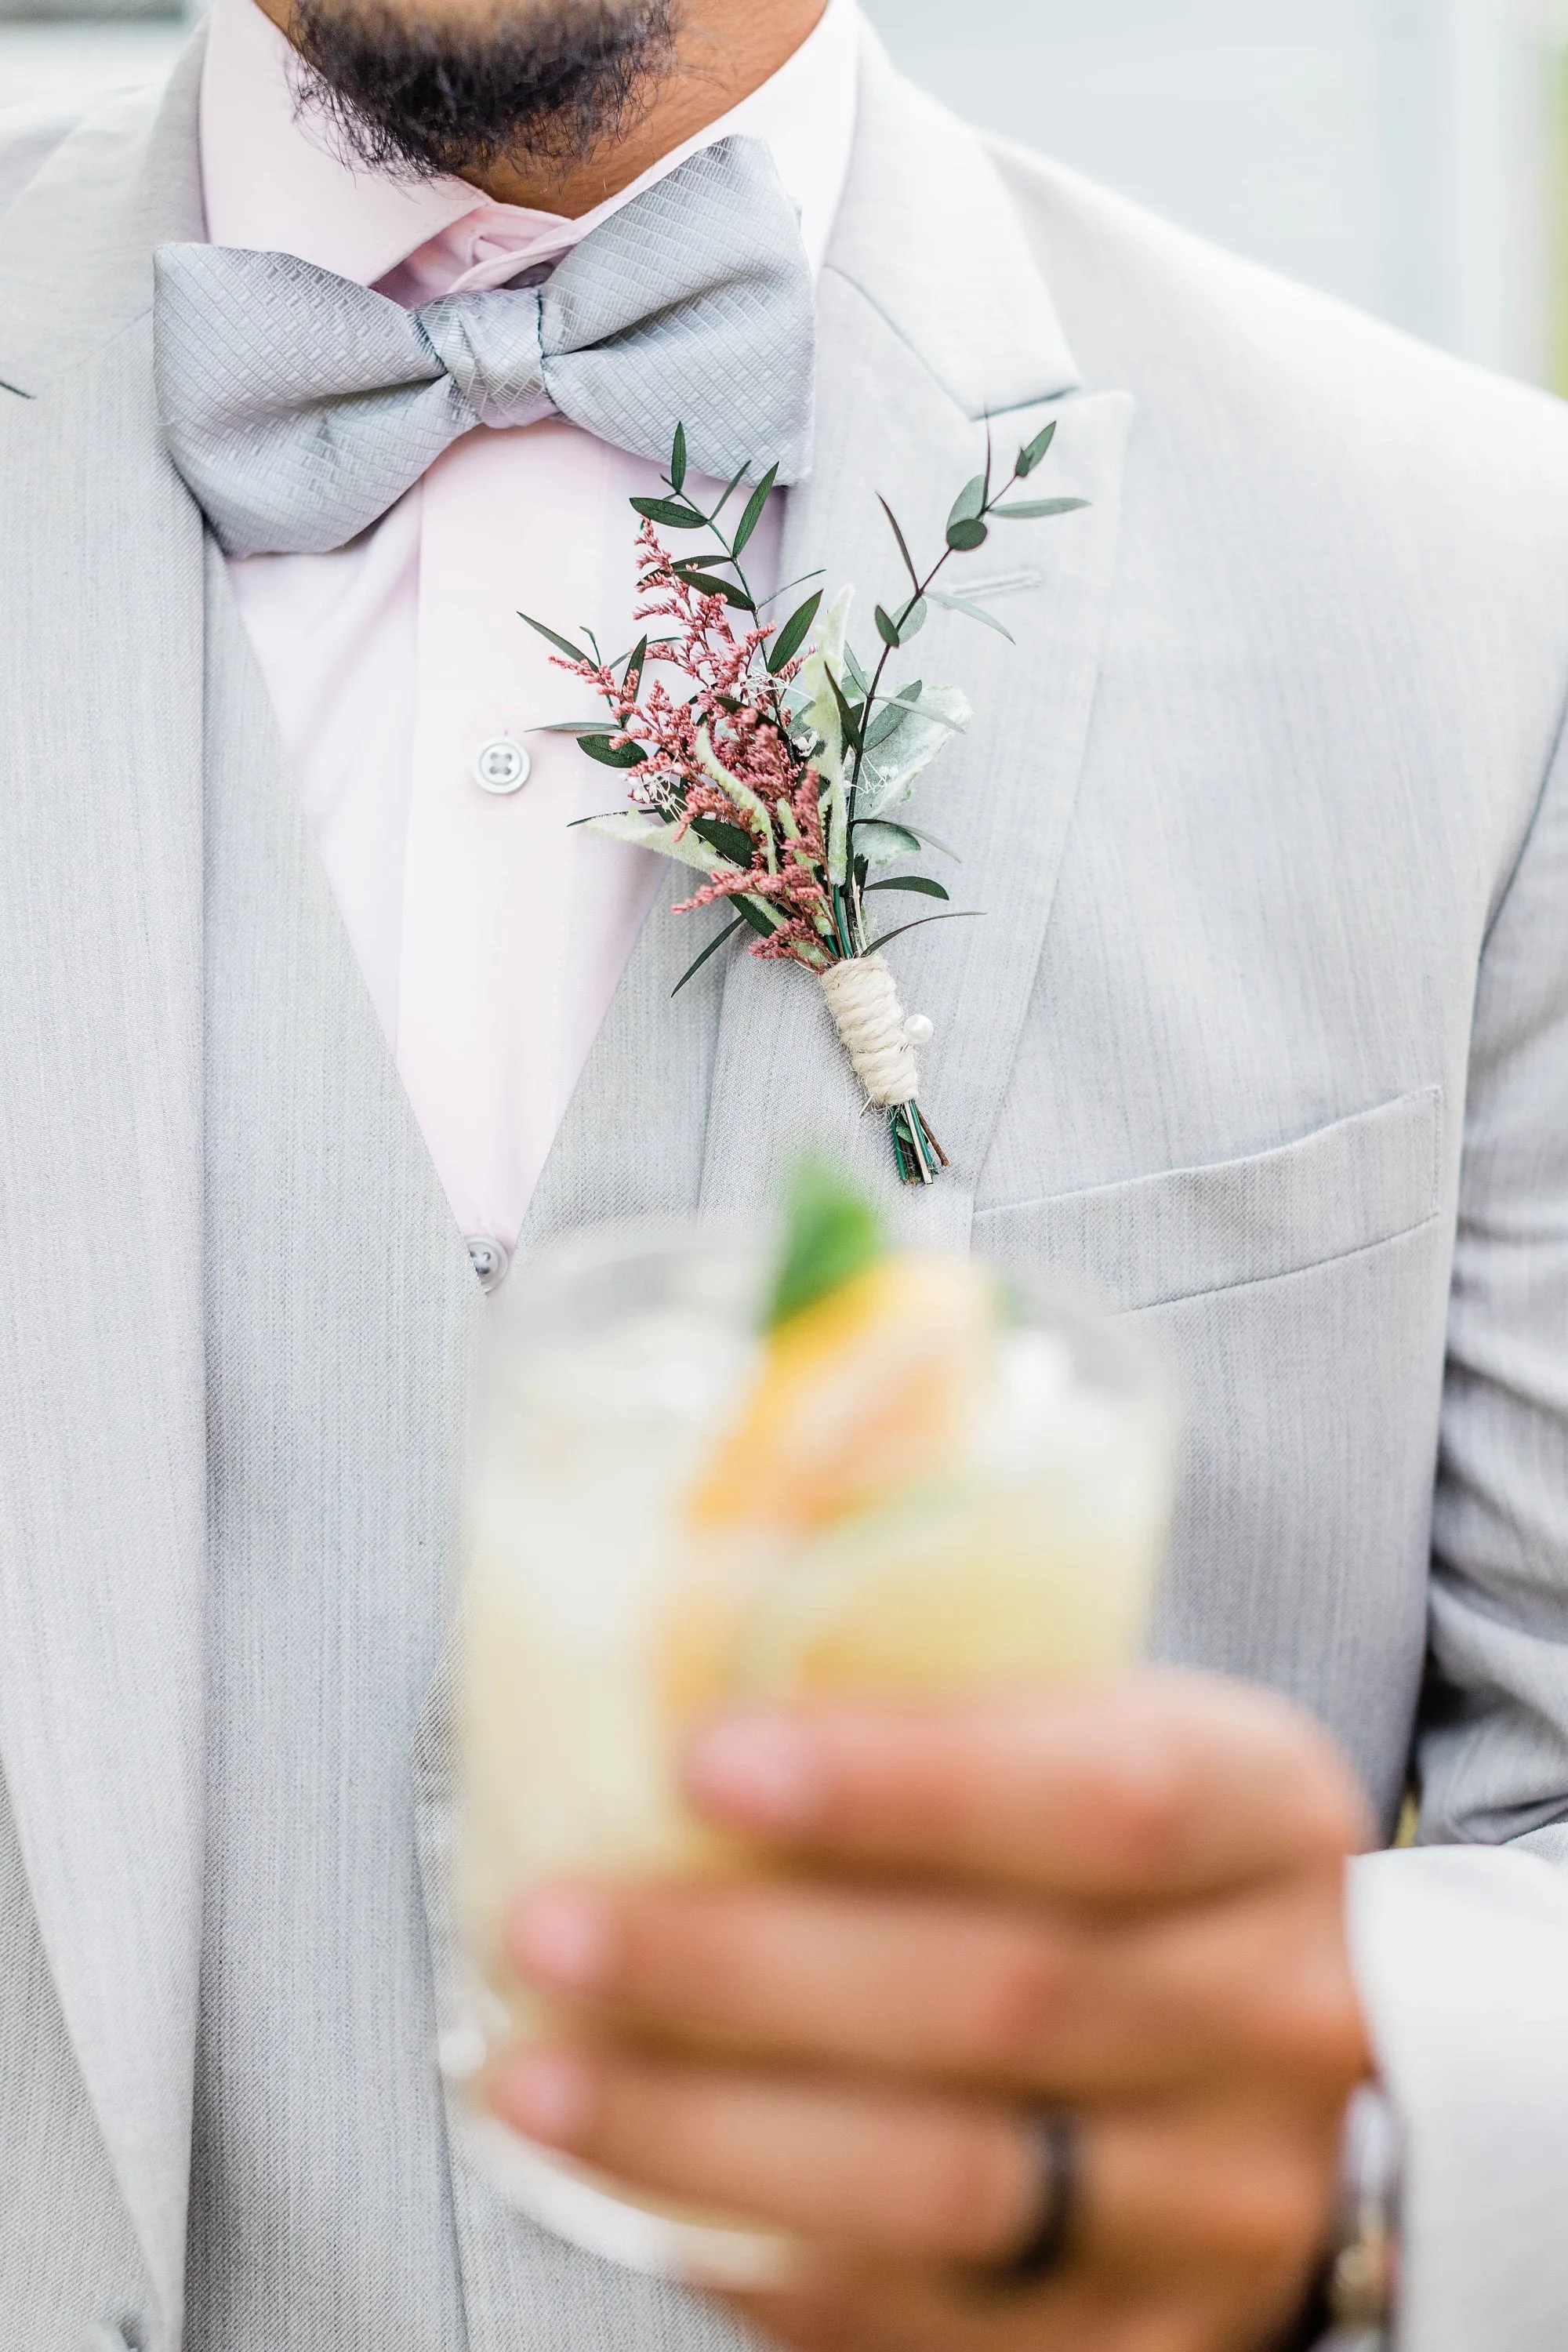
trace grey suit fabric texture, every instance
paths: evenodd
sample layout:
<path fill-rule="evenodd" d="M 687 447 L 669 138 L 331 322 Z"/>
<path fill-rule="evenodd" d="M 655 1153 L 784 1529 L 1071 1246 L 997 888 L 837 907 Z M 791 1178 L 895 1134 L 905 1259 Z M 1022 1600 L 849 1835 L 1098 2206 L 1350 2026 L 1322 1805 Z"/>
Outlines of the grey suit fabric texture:
<path fill-rule="evenodd" d="M 512 2214 L 448 2160 L 436 2065 L 436 2006 L 417 1859 L 417 1785 L 408 1768 L 441 1647 L 468 1359 L 484 1304 L 389 1057 L 321 868 L 220 559 L 208 564 L 205 1148 L 207 1264 L 226 1272 L 208 1287 L 208 1812 L 187 2270 L 189 2346 L 293 2352 L 568 2342 L 574 2304 L 608 2342 L 732 2352 L 733 2334 L 668 2290 L 571 2253 Z M 358 1465 L 386 1450 L 388 1473 L 367 1484 Z M 344 2183 L 353 2181 L 358 2221 L 344 2236 Z M 464 2307 L 489 2300 L 489 2322 L 469 2326 Z M 337 1148 L 318 1149 L 326 1108 Z"/>
<path fill-rule="evenodd" d="M 1187 1392 L 1185 1466 L 1155 1646 L 1295 1696 L 1343 1742 L 1386 1828 L 1418 1763 L 1422 1849 L 1368 1857 L 1352 1882 L 1356 1963 L 1374 2039 L 1410 2137 L 1404 2352 L 1560 2352 L 1568 2323 L 1568 425 L 1555 404 L 1472 373 L 1194 242 L 1035 158 L 983 146 L 866 48 L 855 160 L 823 281 L 814 468 L 786 501 L 784 566 L 874 587 L 897 577 L 875 491 L 924 533 L 994 432 L 1058 424 L 1051 490 L 1089 501 L 1064 522 L 1016 525 L 963 575 L 1005 614 L 1014 642 L 933 618 L 921 667 L 963 678 L 977 716 L 915 811 L 956 848 L 969 921 L 898 942 L 903 995 L 938 1019 L 925 1090 L 955 1167 L 929 1194 L 895 1192 L 816 991 L 741 955 L 669 998 L 693 942 L 661 908 L 645 927 L 539 1184 L 523 1246 L 594 1218 L 647 1211 L 748 1219 L 808 1138 L 879 1189 L 900 1231 L 1093 1282 L 1168 1348 Z M 503 2208 L 450 2151 L 431 2050 L 444 2000 L 439 1866 L 452 1796 L 439 1674 L 476 1292 L 312 850 L 220 563 L 163 445 L 153 381 L 153 250 L 199 239 L 192 55 L 162 106 L 116 98 L 79 126 L 0 130 L 0 633 L 10 686 L 0 704 L 0 2310 L 27 2352 L 123 2341 L 139 2352 L 603 2352 L 732 2342 L 708 2307 L 556 2246 Z"/>
<path fill-rule="evenodd" d="M 412 310 L 289 255 L 172 243 L 155 254 L 154 344 L 159 400 L 173 458 L 228 553 L 323 551 L 339 547 L 377 520 L 452 442 L 478 426 L 522 426 L 558 413 L 615 445 L 665 462 L 680 423 L 694 467 L 719 479 L 778 463 L 781 482 L 795 482 L 808 467 L 815 334 L 814 287 L 795 215 L 763 142 L 732 136 L 698 152 L 591 231 L 542 284 L 452 295 Z"/>

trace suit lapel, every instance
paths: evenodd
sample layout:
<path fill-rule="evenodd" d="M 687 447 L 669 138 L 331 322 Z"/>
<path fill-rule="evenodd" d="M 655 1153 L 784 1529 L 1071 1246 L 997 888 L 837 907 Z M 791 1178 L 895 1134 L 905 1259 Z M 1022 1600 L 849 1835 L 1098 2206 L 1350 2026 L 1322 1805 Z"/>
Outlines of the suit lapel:
<path fill-rule="evenodd" d="M 933 619 L 899 673 L 961 682 L 976 709 L 973 730 L 930 772 L 916 806 L 963 862 L 937 866 L 956 907 L 979 909 L 978 919 L 931 924 L 901 939 L 891 951 L 906 1006 L 932 1017 L 938 1035 L 922 1057 L 922 1101 L 954 1165 L 929 1192 L 896 1187 L 884 1121 L 864 1108 L 815 981 L 739 955 L 728 969 L 707 1133 L 701 1206 L 717 1216 L 742 1215 L 775 1194 L 783 1165 L 809 1139 L 849 1161 L 889 1199 L 910 1234 L 961 1244 L 1036 973 L 1083 754 L 1115 564 L 1122 458 L 1132 403 L 1120 392 L 1083 396 L 1044 286 L 1005 194 L 977 140 L 897 78 L 873 44 L 867 53 L 855 163 L 821 291 L 817 450 L 810 483 L 789 495 L 784 578 L 823 566 L 830 591 L 848 581 L 859 591 L 858 643 L 866 653 L 871 601 L 894 597 L 902 573 L 875 494 L 886 495 L 919 551 L 937 547 L 952 495 L 983 461 L 988 412 L 1003 463 L 1053 415 L 1060 421 L 1042 492 L 1089 499 L 1089 510 L 1062 520 L 996 526 L 987 549 L 953 562 L 952 586 L 1007 572 L 1026 581 L 999 606 L 1016 646 L 967 620 Z M 885 929 L 925 911 L 919 900 L 887 893 Z"/>
<path fill-rule="evenodd" d="M 12 1353 L 0 1420 L 0 1748 L 40 1926 L 75 2047 L 160 2303 L 163 2343 L 178 2341 L 199 1933 L 203 1588 L 206 1535 L 201 1249 L 202 572 L 200 520 L 163 457 L 153 407 L 148 312 L 151 246 L 159 236 L 198 234 L 192 56 L 153 128 L 151 100 L 120 101 L 88 119 L 5 218 L 0 320 L 0 473 L 8 487 L 0 627 L 13 685 L 0 706 L 0 928 L 6 973 L 0 997 L 0 1313 Z"/>

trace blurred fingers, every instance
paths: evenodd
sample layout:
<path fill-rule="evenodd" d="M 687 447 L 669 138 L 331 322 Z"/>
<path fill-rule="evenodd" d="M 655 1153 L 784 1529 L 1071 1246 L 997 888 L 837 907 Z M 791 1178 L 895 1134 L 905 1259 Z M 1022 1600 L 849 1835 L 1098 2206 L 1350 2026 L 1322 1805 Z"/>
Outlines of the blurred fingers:
<path fill-rule="evenodd" d="M 623 2032 L 760 2058 L 1077 2101 L 1172 2089 L 1214 2074 L 1234 2083 L 1253 2072 L 1300 2082 L 1321 2076 L 1333 2095 L 1366 2070 L 1364 2034 L 1343 1942 L 1336 1884 L 1306 1878 L 1219 1902 L 1163 1910 L 1131 1922 L 1036 1906 L 780 1881 L 547 1888 L 518 1907 L 510 1947 L 521 1971 L 546 1988 L 594 2004 Z"/>
<path fill-rule="evenodd" d="M 1215 1678 L 1152 1672 L 1055 1699 L 947 1709 L 869 1707 L 728 1717 L 699 1737 L 687 1762 L 689 1793 L 711 1818 L 757 1839 L 840 1865 L 1111 1904 L 1191 1898 L 1315 1859 L 1340 1856 L 1366 1843 L 1371 1827 L 1349 1769 L 1324 1732 L 1273 1695 Z"/>
<path fill-rule="evenodd" d="M 989 2101 L 683 2063 L 623 2051 L 564 2045 L 530 2051 L 506 2063 L 492 2084 L 492 2105 L 512 2127 L 649 2191 L 741 2216 L 871 2261 L 945 2273 L 953 2291 L 973 2294 L 973 2269 L 1007 2261 L 1037 2222 L 1043 2189 L 1037 2144 L 1017 2108 Z M 1264 2099 L 1156 2104 L 1098 2111 L 1079 2123 L 1082 2169 L 1069 2271 L 1118 2296 L 1175 2292 L 1220 2275 L 1262 2294 L 1303 2273 L 1328 2224 L 1338 2118 L 1326 2111 L 1307 2122 Z"/>

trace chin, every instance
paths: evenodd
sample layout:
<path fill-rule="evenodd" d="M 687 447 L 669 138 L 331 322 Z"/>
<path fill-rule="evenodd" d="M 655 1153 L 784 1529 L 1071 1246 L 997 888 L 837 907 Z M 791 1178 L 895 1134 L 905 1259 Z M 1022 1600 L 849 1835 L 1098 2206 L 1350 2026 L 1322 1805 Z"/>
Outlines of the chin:
<path fill-rule="evenodd" d="M 569 166 L 620 135 L 644 113 L 675 59 L 679 0 L 527 0 L 501 8 L 491 0 L 296 0 L 285 27 L 300 58 L 299 94 L 302 106 L 325 117 L 341 147 L 363 164 L 426 175 L 523 162 Z"/>

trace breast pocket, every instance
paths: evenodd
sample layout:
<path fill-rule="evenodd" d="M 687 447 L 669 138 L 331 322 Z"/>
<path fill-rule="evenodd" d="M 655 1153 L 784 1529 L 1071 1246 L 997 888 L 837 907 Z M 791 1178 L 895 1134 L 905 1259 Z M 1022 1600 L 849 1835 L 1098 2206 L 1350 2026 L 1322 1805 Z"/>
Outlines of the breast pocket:
<path fill-rule="evenodd" d="M 1424 1654 L 1428 1538 L 1451 1248 L 1445 1201 L 1442 1090 L 1432 1087 L 1387 1101 L 1263 1153 L 984 1211 L 975 1217 L 975 1245 L 999 1260 L 1085 1281 L 1131 1312 L 1173 1369 L 1184 1412 L 1180 1492 L 1154 1644 L 1161 1656 L 1271 1684 L 1313 1708 L 1350 1748 L 1381 1809 L 1396 1804 Z"/>
<path fill-rule="evenodd" d="M 1268 1151 L 1075 1192 L 978 1210 L 974 1221 L 975 1247 L 1001 1261 L 1042 1267 L 1091 1284 L 1125 1309 L 1138 1309 L 1297 1273 L 1387 1243 L 1436 1215 L 1441 1197 L 1441 1089 L 1433 1087 L 1380 1104 Z"/>

